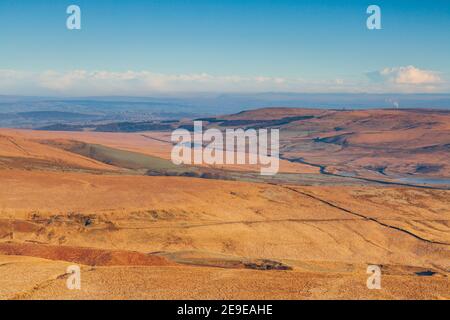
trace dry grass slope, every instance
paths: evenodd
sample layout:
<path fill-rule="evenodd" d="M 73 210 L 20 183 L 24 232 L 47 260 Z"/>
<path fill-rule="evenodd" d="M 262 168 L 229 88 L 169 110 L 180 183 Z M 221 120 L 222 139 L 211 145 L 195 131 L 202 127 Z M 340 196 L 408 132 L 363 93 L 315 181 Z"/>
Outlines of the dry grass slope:
<path fill-rule="evenodd" d="M 1 130 L 0 136 L 0 298 L 11 299 L 104 299 L 168 299 L 175 298 L 264 299 L 367 298 L 386 299 L 450 299 L 450 191 L 403 187 L 358 185 L 346 186 L 310 186 L 198 179 L 194 178 L 142 176 L 119 165 L 113 166 L 71 152 L 55 145 L 78 141 L 167 159 L 169 145 L 161 134 L 156 141 L 140 134 L 68 133 Z M 395 136 L 394 131 L 415 130 L 421 148 L 429 146 L 431 139 L 437 139 L 439 145 L 446 144 L 447 114 L 432 113 L 415 128 L 406 128 L 397 111 L 361 111 L 345 114 L 341 112 L 281 109 L 266 109 L 230 116 L 228 120 L 267 119 L 313 115 L 317 117 L 307 122 L 290 123 L 286 137 L 286 155 L 311 157 L 314 161 L 335 166 L 336 170 L 347 170 L 342 163 L 361 174 L 369 172 L 349 156 L 365 149 L 360 144 L 373 144 L 374 148 L 389 146 L 405 151 L 415 147 L 401 134 Z M 325 149 L 296 149 L 303 142 L 316 138 L 333 137 L 338 123 L 345 123 L 345 147 L 339 137 L 324 143 Z M 82 266 L 82 291 L 70 291 L 65 288 L 67 266 L 74 263 Z M 383 270 L 382 291 L 367 290 L 367 264 L 379 264 Z M 437 156 L 427 162 L 444 163 L 438 174 L 446 173 L 448 161 Z M 368 156 L 372 160 L 389 161 L 383 150 Z M 406 117 L 407 123 L 417 123 L 417 116 L 412 110 Z M 332 160 L 328 155 L 331 148 L 342 148 Z M 294 168 L 310 175 L 308 165 Z M 409 160 L 405 157 L 397 164 L 404 169 Z M 436 123 L 431 130 L 422 129 L 430 122 Z M 395 171 L 395 165 L 387 165 L 386 172 Z M 418 276 L 422 272 L 430 272 L 433 276 Z"/>

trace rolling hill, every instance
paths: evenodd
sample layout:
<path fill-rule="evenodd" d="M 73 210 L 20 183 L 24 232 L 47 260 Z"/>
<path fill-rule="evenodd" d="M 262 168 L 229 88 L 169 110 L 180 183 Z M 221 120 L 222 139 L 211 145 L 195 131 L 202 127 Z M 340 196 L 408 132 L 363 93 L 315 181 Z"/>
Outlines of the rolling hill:
<path fill-rule="evenodd" d="M 171 299 L 175 298 L 194 299 L 312 299 L 316 298 L 385 299 L 449 299 L 450 243 L 450 190 L 439 184 L 432 187 L 381 183 L 394 180 L 395 176 L 447 177 L 448 159 L 443 157 L 448 138 L 448 113 L 439 111 L 393 110 L 347 111 L 287 109 L 262 109 L 206 120 L 209 127 L 270 125 L 281 129 L 283 157 L 282 171 L 270 180 L 260 179 L 252 167 L 174 167 L 168 159 L 172 144 L 167 132 L 117 133 L 89 132 L 60 132 L 0 129 L 0 297 L 7 299 L 93 299 Z M 80 264 L 82 271 L 82 289 L 77 291 L 66 290 L 67 265 Z M 382 290 L 367 290 L 367 266 L 374 264 L 382 267 Z M 200 179 L 196 176 L 165 176 L 167 170 L 214 173 L 211 179 Z M 419 164 L 423 165 L 418 172 L 410 171 Z"/>

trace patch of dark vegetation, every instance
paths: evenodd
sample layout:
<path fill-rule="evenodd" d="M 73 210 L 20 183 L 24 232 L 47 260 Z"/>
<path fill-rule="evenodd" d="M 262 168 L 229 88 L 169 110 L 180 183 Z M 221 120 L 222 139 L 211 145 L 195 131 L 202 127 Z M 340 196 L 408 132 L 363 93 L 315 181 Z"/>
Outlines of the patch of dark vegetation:
<path fill-rule="evenodd" d="M 156 131 L 169 131 L 177 128 L 181 129 L 185 129 L 191 132 L 195 129 L 192 123 L 179 124 L 179 121 L 175 120 L 161 120 L 163 121 L 125 122 L 113 122 L 105 124 L 90 124 L 78 125 L 59 123 L 39 127 L 38 130 L 55 131 L 83 131 L 88 130 L 98 132 L 133 132 Z M 281 126 L 292 122 L 310 119 L 314 118 L 314 116 L 297 116 L 293 117 L 285 117 L 280 119 L 264 120 L 229 120 L 210 117 L 211 118 L 200 118 L 195 120 L 200 121 L 204 121 L 210 123 L 216 123 L 223 127 L 241 127 L 257 129 L 271 127 Z"/>
<path fill-rule="evenodd" d="M 292 122 L 311 119 L 315 116 L 296 116 L 294 117 L 285 117 L 280 119 L 268 120 L 226 120 L 221 123 L 222 126 L 229 126 L 233 127 L 238 126 L 249 126 L 256 129 L 260 128 L 278 126 L 288 124 Z"/>
<path fill-rule="evenodd" d="M 93 225 L 96 218 L 95 216 L 91 215 L 87 215 L 80 213 L 74 212 L 72 212 L 67 215 L 67 219 L 70 221 L 73 221 L 82 225 L 85 227 L 87 227 Z"/>
<path fill-rule="evenodd" d="M 90 218 L 86 218 L 84 221 L 84 226 L 86 227 L 90 226 L 93 222 Z"/>
<path fill-rule="evenodd" d="M 348 142 L 347 138 L 352 134 L 340 134 L 342 135 L 330 136 L 332 137 L 316 138 L 315 137 L 314 142 L 318 142 L 335 144 L 343 146 L 348 146 Z"/>
<path fill-rule="evenodd" d="M 196 121 L 204 121 L 212 123 L 223 122 L 224 120 L 219 119 L 212 117 L 208 118 L 200 118 L 193 120 Z"/>
<path fill-rule="evenodd" d="M 92 226 L 97 219 L 96 215 L 87 215 L 82 213 L 76 212 L 70 212 L 66 214 L 68 215 L 59 214 L 46 217 L 40 215 L 39 212 L 32 212 L 30 217 L 32 221 L 39 224 L 43 224 L 48 226 L 68 224 L 68 225 L 72 224 L 81 225 L 85 227 Z"/>
<path fill-rule="evenodd" d="M 161 122 L 116 122 L 112 123 L 95 125 L 96 124 L 82 125 L 72 125 L 61 123 L 54 124 L 40 127 L 36 130 L 55 131 L 83 131 L 88 130 L 98 132 L 133 132 L 156 131 L 169 131 L 173 129 L 172 123 L 177 123 L 177 121 L 168 120 Z"/>
<path fill-rule="evenodd" d="M 221 174 L 217 172 L 212 172 L 190 171 L 180 171 L 160 170 L 148 170 L 146 173 L 147 176 L 167 176 L 184 177 L 199 178 L 203 179 L 224 180 L 233 180 L 225 174 Z"/>
<path fill-rule="evenodd" d="M 215 118 L 200 118 L 195 121 L 206 121 L 210 123 L 218 123 L 222 127 L 243 127 L 247 128 L 256 129 L 271 127 L 280 126 L 293 122 L 315 118 L 315 116 L 296 116 L 294 117 L 285 117 L 280 119 L 262 120 L 251 120 L 243 119 L 231 120 Z M 185 129 L 189 131 L 193 131 L 193 124 L 186 124 L 178 127 L 178 128 Z"/>
<path fill-rule="evenodd" d="M 79 125 L 59 124 L 53 124 L 51 125 L 45 126 L 37 128 L 36 130 L 49 131 L 82 131 L 83 129 L 87 129 L 83 126 Z"/>
<path fill-rule="evenodd" d="M 222 120 L 221 122 L 221 126 L 230 127 L 237 127 L 250 126 L 254 126 L 262 123 L 266 123 L 269 121 L 259 120 Z"/>
<path fill-rule="evenodd" d="M 426 174 L 431 173 L 436 173 L 440 171 L 443 167 L 442 165 L 430 164 L 418 164 L 415 169 L 415 172 L 418 173 Z"/>
<path fill-rule="evenodd" d="M 429 270 L 425 271 L 416 272 L 416 275 L 421 276 L 432 276 L 436 274 L 437 273 Z"/>
<path fill-rule="evenodd" d="M 194 125 L 192 124 L 184 124 L 179 126 L 178 125 L 178 129 L 184 129 L 190 132 L 193 132 L 194 130 Z"/>
<path fill-rule="evenodd" d="M 409 150 L 409 152 L 407 153 L 416 154 L 426 154 L 434 152 L 450 152 L 450 143 L 446 143 L 448 144 L 442 144 L 430 145 L 417 148 Z"/>
<path fill-rule="evenodd" d="M 315 116 L 297 116 L 293 117 L 287 117 L 276 120 L 272 120 L 266 121 L 257 127 L 259 128 L 263 128 L 267 126 L 279 126 L 291 123 L 292 122 L 307 120 L 315 118 Z"/>
<path fill-rule="evenodd" d="M 205 172 L 203 173 L 201 173 L 200 178 L 204 179 L 208 179 L 225 180 L 233 180 L 225 175 L 217 173 Z"/>
<path fill-rule="evenodd" d="M 168 131 L 173 129 L 171 125 L 154 122 L 120 122 L 116 123 L 112 123 L 103 125 L 96 126 L 95 131 L 98 132 L 131 132 L 154 131 Z"/>
<path fill-rule="evenodd" d="M 276 261 L 269 260 L 263 259 L 265 260 L 260 260 L 256 262 L 248 262 L 244 263 L 245 268 L 249 269 L 260 270 L 292 270 L 292 267 L 288 266 Z"/>

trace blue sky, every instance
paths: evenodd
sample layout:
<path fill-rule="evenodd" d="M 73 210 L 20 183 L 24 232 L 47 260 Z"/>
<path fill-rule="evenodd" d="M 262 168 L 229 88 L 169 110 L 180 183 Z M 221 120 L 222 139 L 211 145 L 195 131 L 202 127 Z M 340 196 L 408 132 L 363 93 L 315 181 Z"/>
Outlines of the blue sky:
<path fill-rule="evenodd" d="M 154 1 L 150 0 L 70 0 L 0 0 L 0 94 L 99 94 L 115 92 L 122 94 L 140 95 L 155 92 L 218 91 L 377 92 L 450 92 L 448 81 L 450 70 L 450 6 L 447 0 L 419 1 L 409 0 L 371 1 L 319 0 L 303 1 L 273 0 L 269 1 L 173 0 Z M 382 11 L 382 30 L 367 30 L 366 25 L 366 8 L 371 4 L 378 4 Z M 82 14 L 82 30 L 66 30 L 66 7 L 72 4 L 80 6 Z"/>

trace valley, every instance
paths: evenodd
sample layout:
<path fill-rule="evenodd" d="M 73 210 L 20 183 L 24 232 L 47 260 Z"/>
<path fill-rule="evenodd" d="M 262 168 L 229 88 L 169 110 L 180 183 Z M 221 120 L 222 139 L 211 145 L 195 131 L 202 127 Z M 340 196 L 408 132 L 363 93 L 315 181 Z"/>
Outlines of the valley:
<path fill-rule="evenodd" d="M 339 111 L 279 108 L 257 110 L 202 120 L 214 128 L 267 126 L 281 129 L 281 150 L 280 172 L 272 177 L 261 177 L 257 165 L 207 165 L 175 166 L 170 160 L 170 132 L 158 131 L 128 132 L 54 131 L 13 129 L 0 129 L 0 298 L 8 299 L 318 299 L 450 299 L 450 191 L 447 183 L 449 166 L 448 154 L 450 115 L 442 111 L 426 111 L 418 116 L 418 111 Z M 78 291 L 66 289 L 67 265 L 81 265 L 82 288 Z M 382 267 L 382 290 L 368 290 L 366 267 L 374 264 Z M 429 179 L 424 182 L 401 180 L 406 178 Z"/>

